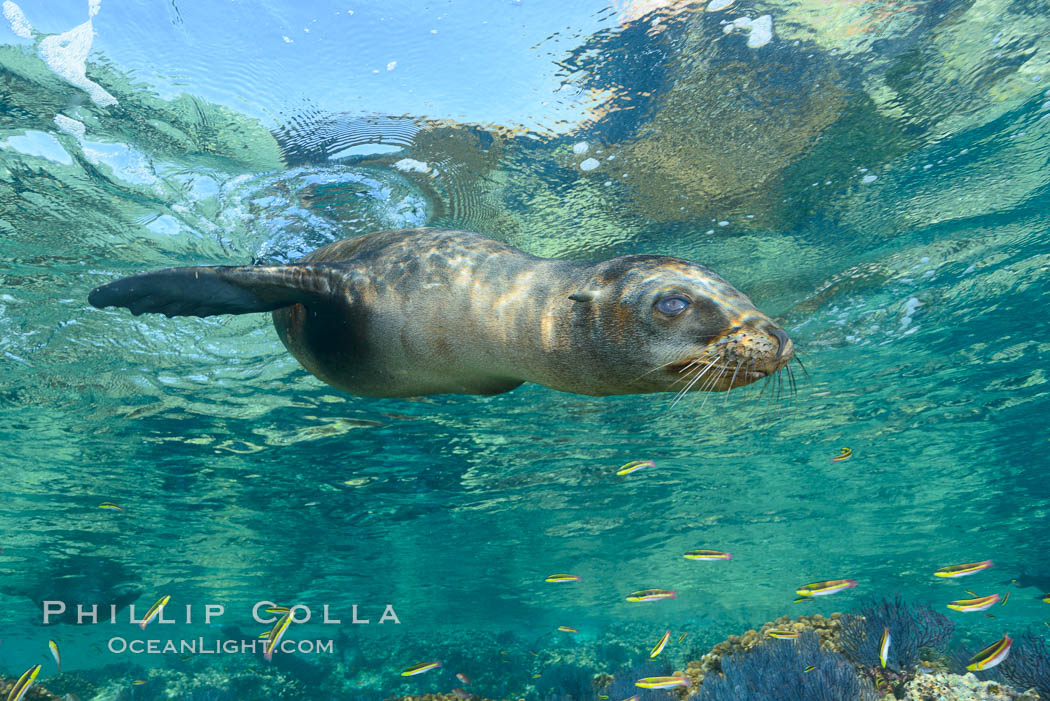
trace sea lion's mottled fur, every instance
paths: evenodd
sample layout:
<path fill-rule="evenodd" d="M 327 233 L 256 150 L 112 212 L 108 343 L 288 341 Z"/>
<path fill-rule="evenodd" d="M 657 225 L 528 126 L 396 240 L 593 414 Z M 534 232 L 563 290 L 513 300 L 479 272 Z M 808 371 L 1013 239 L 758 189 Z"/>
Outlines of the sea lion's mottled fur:
<path fill-rule="evenodd" d="M 136 314 L 154 312 L 174 316 L 272 311 L 279 337 L 304 367 L 324 382 L 356 395 L 400 397 L 446 393 L 497 394 L 531 381 L 562 391 L 593 395 L 679 391 L 704 367 L 705 375 L 691 389 L 722 390 L 752 382 L 785 367 L 794 353 L 786 334 L 743 295 L 708 267 L 666 256 L 632 255 L 591 263 L 538 258 L 494 240 L 470 232 L 425 228 L 382 232 L 335 242 L 308 254 L 300 263 L 276 266 L 225 266 L 174 268 L 121 279 L 93 290 L 89 298 L 95 307 L 124 306 Z M 677 315 L 662 314 L 655 304 L 666 295 L 680 295 L 691 303 Z"/>

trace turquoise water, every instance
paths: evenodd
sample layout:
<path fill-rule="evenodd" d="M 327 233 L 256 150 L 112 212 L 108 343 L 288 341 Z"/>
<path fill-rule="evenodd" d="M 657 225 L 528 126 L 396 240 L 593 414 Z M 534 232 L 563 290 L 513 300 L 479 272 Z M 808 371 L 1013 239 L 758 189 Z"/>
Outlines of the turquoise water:
<path fill-rule="evenodd" d="M 678 671 L 726 638 L 783 615 L 829 614 L 896 591 L 948 613 L 970 649 L 1050 619 L 1050 607 L 1035 597 L 1050 590 L 1047 436 L 1050 284 L 1050 17 L 1043 2 L 740 2 L 719 13 L 681 2 L 546 2 L 230 4 L 103 1 L 92 19 L 88 2 L 5 4 L 0 31 L 0 459 L 0 674 L 15 677 L 40 662 L 39 684 L 86 698 L 187 698 L 192 684 L 217 686 L 223 674 L 285 675 L 289 698 L 356 698 L 450 691 L 461 670 L 485 698 L 544 697 L 543 672 L 569 662 L 606 674 L 646 655 L 666 629 L 673 635 L 661 658 Z M 468 228 L 543 256 L 593 260 L 629 253 L 670 254 L 710 265 L 786 328 L 806 366 L 795 391 L 758 385 L 671 405 L 672 395 L 590 398 L 527 385 L 502 396 L 375 400 L 344 395 L 312 378 L 284 351 L 266 315 L 169 319 L 90 308 L 87 291 L 120 276 L 171 265 L 284 262 L 337 238 L 420 225 Z M 269 667 L 251 655 L 116 654 L 112 639 L 250 639 L 268 628 L 250 616 L 257 601 L 309 605 L 314 617 L 288 636 L 334 643 L 331 650 L 278 655 Z M 137 616 L 165 594 L 174 623 L 138 631 L 122 608 L 117 623 L 42 625 L 41 600 L 136 603 Z M 1013 593 L 992 619 L 943 609 L 966 588 Z M 817 580 L 850 577 L 858 587 L 811 603 L 793 603 L 795 587 Z M 932 577 L 935 568 L 991 558 L 995 567 L 960 581 Z M 772 15 L 772 39 L 742 27 L 726 33 L 727 21 Z M 676 600 L 631 604 L 624 596 L 649 587 L 678 590 Z M 731 551 L 732 562 L 692 562 L 681 555 L 697 547 Z M 442 670 L 404 678 L 400 670 L 423 660 L 443 660 Z M 655 468 L 617 478 L 618 466 L 652 458 Z M 47 640 L 60 644 L 64 674 L 56 676 Z M 580 575 L 580 583 L 544 584 L 556 571 Z M 207 604 L 225 606 L 223 617 L 203 623 Z M 229 698 L 279 698 L 256 687 Z M 324 605 L 341 624 L 319 624 Z M 400 622 L 378 623 L 389 604 Z M 831 462 L 847 446 L 853 459 Z"/>

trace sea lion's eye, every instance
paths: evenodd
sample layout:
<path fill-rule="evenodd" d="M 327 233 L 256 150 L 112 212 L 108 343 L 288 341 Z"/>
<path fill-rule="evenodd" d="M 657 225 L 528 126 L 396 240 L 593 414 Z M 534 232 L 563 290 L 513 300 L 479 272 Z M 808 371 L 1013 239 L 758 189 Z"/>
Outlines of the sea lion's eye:
<path fill-rule="evenodd" d="M 675 295 L 666 297 L 659 300 L 656 304 L 656 309 L 660 312 L 666 315 L 673 316 L 678 314 L 690 305 L 690 300 L 684 297 Z"/>

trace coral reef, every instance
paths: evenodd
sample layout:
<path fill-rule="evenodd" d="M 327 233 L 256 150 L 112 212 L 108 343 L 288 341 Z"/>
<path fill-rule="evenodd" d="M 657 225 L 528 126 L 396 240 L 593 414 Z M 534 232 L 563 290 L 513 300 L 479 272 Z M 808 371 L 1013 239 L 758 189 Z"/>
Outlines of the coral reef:
<path fill-rule="evenodd" d="M 843 617 L 839 634 L 842 651 L 860 668 L 861 672 L 881 689 L 884 685 L 896 694 L 900 693 L 922 662 L 921 651 L 927 649 L 943 654 L 955 625 L 946 617 L 925 604 L 907 604 L 899 593 L 891 599 L 875 600 Z M 890 644 L 885 668 L 881 665 L 879 648 L 884 629 L 890 632 Z"/>
<path fill-rule="evenodd" d="M 994 681 L 980 680 L 971 673 L 962 676 L 944 673 L 922 674 L 908 682 L 903 686 L 903 695 L 896 697 L 908 701 L 978 701 L 997 700 L 1038 701 L 1039 696 L 1031 692 L 1018 692 L 1011 688 Z"/>
<path fill-rule="evenodd" d="M 721 671 L 721 661 L 725 656 L 742 653 L 772 640 L 768 635 L 769 630 L 785 630 L 795 632 L 809 631 L 816 634 L 821 648 L 833 652 L 840 652 L 838 634 L 842 615 L 834 612 L 829 618 L 818 614 L 799 617 L 795 619 L 785 616 L 765 624 L 758 630 L 750 630 L 740 636 L 732 635 L 726 640 L 718 644 L 699 660 L 691 661 L 684 672 L 695 688 L 707 676 Z"/>
<path fill-rule="evenodd" d="M 454 694 L 422 694 L 419 696 L 402 696 L 390 701 L 464 701 Z M 493 701 L 488 699 L 478 696 L 467 697 L 472 701 Z M 353 701 L 362 701 L 355 697 Z"/>
<path fill-rule="evenodd" d="M 268 668 L 207 667 L 193 672 L 167 669 L 153 669 L 143 678 L 147 684 L 133 686 L 126 680 L 115 682 L 103 688 L 93 701 L 194 701 L 233 701 L 243 699 L 267 699 L 297 701 L 321 698 L 316 689 L 310 689 L 300 681 L 291 679 L 280 673 Z"/>
<path fill-rule="evenodd" d="M 877 693 L 870 681 L 859 678 L 852 664 L 842 655 L 822 648 L 818 634 L 808 630 L 795 640 L 772 640 L 768 643 L 753 647 L 750 651 L 721 658 L 722 676 L 708 676 L 694 697 L 700 701 L 875 701 Z"/>

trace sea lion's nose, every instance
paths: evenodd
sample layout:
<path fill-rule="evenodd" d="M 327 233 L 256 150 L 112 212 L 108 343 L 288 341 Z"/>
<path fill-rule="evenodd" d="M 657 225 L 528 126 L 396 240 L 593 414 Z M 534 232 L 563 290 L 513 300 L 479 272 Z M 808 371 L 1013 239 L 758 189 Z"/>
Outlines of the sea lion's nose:
<path fill-rule="evenodd" d="M 776 338 L 779 344 L 778 350 L 774 360 L 779 360 L 782 356 L 789 342 L 789 338 L 785 331 L 779 328 L 776 328 L 768 332 Z"/>

